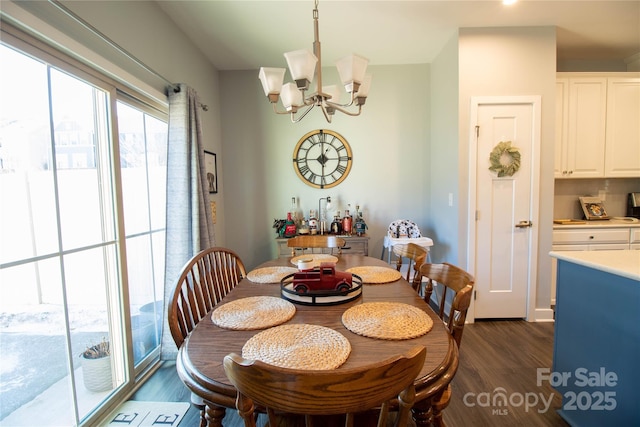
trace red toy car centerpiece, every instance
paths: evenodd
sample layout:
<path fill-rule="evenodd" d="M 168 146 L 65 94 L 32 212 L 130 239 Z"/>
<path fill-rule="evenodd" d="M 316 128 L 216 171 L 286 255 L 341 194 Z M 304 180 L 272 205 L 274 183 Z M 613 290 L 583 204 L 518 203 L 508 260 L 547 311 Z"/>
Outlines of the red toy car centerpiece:
<path fill-rule="evenodd" d="M 327 291 L 336 290 L 340 292 L 349 291 L 352 287 L 352 274 L 347 272 L 335 271 L 335 263 L 323 262 L 320 266 L 308 270 L 304 270 L 294 273 L 293 282 L 293 290 L 299 294 L 308 294 L 317 291 Z"/>

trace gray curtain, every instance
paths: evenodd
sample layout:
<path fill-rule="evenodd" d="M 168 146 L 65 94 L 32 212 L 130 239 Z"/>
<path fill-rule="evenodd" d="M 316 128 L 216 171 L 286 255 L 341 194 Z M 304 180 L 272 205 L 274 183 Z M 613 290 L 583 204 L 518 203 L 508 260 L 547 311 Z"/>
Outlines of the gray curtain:
<path fill-rule="evenodd" d="M 167 320 L 167 308 L 183 266 L 192 257 L 201 250 L 215 245 L 215 237 L 209 200 L 208 186 L 205 167 L 200 116 L 201 106 L 196 91 L 184 84 L 179 84 L 179 92 L 169 87 L 169 128 L 168 132 L 166 238 L 165 264 L 164 323 L 161 346 L 161 360 L 176 360 L 177 349 L 169 331 Z"/>

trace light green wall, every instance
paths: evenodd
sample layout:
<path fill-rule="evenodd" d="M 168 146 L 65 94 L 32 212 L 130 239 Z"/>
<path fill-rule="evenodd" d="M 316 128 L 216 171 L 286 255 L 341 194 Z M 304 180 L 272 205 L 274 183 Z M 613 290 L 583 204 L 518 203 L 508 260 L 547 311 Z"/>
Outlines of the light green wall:
<path fill-rule="evenodd" d="M 400 218 L 412 219 L 423 229 L 428 224 L 430 167 L 428 156 L 430 119 L 429 66 L 423 64 L 406 66 L 372 66 L 369 71 L 373 76 L 372 89 L 360 117 L 335 116 L 331 124 L 326 123 L 321 111 L 313 111 L 299 123 L 293 125 L 288 116 L 274 114 L 260 87 L 256 72 L 220 72 L 223 136 L 222 158 L 224 162 L 223 179 L 227 236 L 227 245 L 240 253 L 250 268 L 275 256 L 275 230 L 271 228 L 274 218 L 285 218 L 293 197 L 298 198 L 305 214 L 318 207 L 319 198 L 330 196 L 341 213 L 349 203 L 353 214 L 356 204 L 360 205 L 369 228 L 371 255 L 380 257 L 383 237 L 389 223 Z M 347 179 L 335 188 L 320 190 L 307 186 L 295 174 L 292 164 L 293 148 L 303 135 L 313 129 L 329 129 L 344 135 L 353 150 L 353 167 Z M 335 72 L 328 67 L 323 73 L 324 83 L 339 82 Z"/>
<path fill-rule="evenodd" d="M 460 195 L 458 131 L 458 39 L 457 34 L 447 43 L 431 65 L 431 128 L 430 163 L 431 167 L 430 184 L 430 202 L 429 223 L 430 233 L 437 243 L 432 250 L 431 259 L 435 262 L 449 262 L 458 265 L 458 252 L 465 248 L 460 248 L 460 220 L 466 218 L 464 212 L 460 212 Z M 449 207 L 449 194 L 452 199 Z"/>

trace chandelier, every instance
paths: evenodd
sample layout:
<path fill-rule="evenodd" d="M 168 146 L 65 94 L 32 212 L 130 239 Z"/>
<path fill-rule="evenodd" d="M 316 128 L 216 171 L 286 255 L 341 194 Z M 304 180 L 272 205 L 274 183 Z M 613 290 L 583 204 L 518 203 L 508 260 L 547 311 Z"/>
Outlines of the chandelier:
<path fill-rule="evenodd" d="M 320 107 L 326 119 L 329 124 L 336 111 L 352 116 L 359 116 L 367 98 L 371 82 L 371 75 L 365 75 L 366 70 L 369 60 L 361 56 L 352 54 L 335 62 L 341 81 L 350 97 L 350 101 L 344 104 L 340 103 L 340 90 L 337 85 L 322 86 L 322 68 L 318 21 L 318 0 L 315 0 L 315 6 L 313 10 L 314 34 L 313 53 L 305 49 L 284 53 L 290 73 L 295 83 L 290 82 L 283 85 L 286 68 L 272 68 L 260 67 L 259 76 L 264 91 L 276 114 L 290 114 L 292 122 L 296 123 L 301 120 L 316 106 Z M 307 94 L 311 82 L 316 74 L 316 93 Z M 277 103 L 280 99 L 285 110 L 279 110 Z"/>

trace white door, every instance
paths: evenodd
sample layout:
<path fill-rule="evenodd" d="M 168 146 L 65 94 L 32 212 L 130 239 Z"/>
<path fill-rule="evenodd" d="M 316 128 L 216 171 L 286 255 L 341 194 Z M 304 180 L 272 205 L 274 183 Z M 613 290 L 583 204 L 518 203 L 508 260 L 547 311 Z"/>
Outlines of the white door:
<path fill-rule="evenodd" d="M 494 98 L 474 98 L 471 114 L 473 133 L 471 155 L 476 154 L 471 159 L 475 177 L 475 186 L 471 186 L 470 208 L 476 220 L 470 224 L 470 261 L 476 281 L 474 308 L 474 318 L 526 318 L 528 313 L 528 302 L 535 294 L 530 293 L 536 277 L 537 219 L 538 182 L 540 125 L 540 97 L 498 97 Z M 504 152 L 500 163 L 505 176 L 498 176 L 500 171 L 490 170 L 492 153 L 502 152 L 500 142 L 509 142 L 516 152 Z M 520 154 L 520 167 L 510 175 L 509 168 Z"/>

